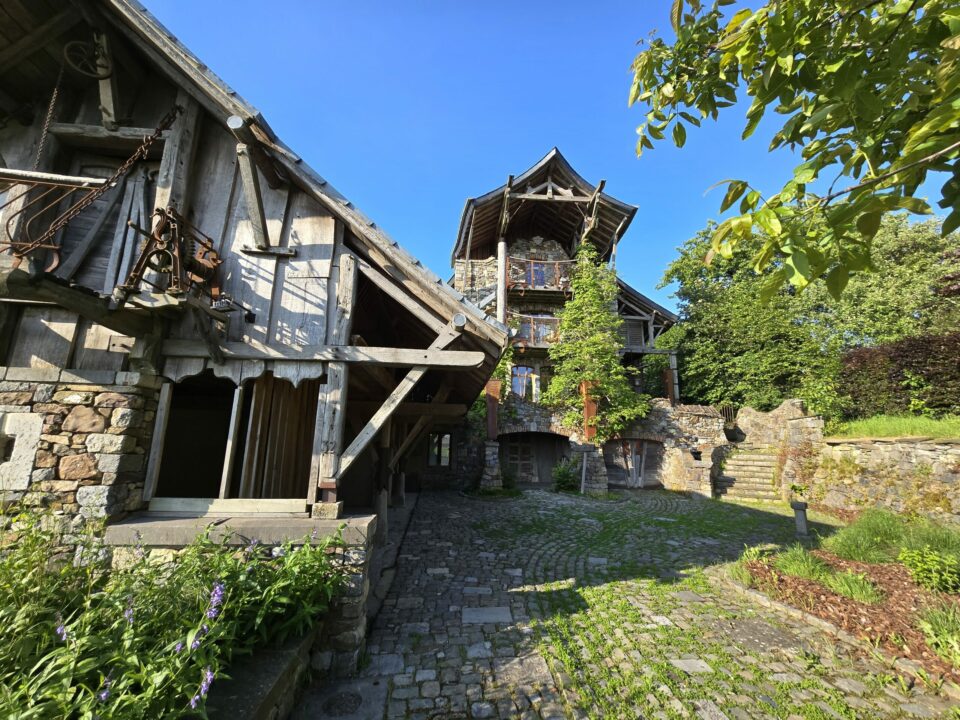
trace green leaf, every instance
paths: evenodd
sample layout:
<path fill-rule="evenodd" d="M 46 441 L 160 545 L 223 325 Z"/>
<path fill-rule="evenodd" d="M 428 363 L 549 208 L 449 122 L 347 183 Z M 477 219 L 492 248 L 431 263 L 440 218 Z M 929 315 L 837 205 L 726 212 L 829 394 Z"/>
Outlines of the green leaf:
<path fill-rule="evenodd" d="M 672 27 L 675 32 L 679 32 L 682 20 L 683 8 L 684 0 L 674 0 L 670 12 L 670 20 Z"/>
<path fill-rule="evenodd" d="M 814 180 L 817 175 L 817 171 L 815 167 L 809 163 L 804 163 L 804 164 L 797 166 L 794 171 L 794 180 L 800 184 L 806 184 Z"/>
<path fill-rule="evenodd" d="M 849 281 L 849 271 L 843 266 L 834 267 L 826 276 L 825 281 L 830 294 L 835 300 L 840 300 L 841 296 Z"/>
<path fill-rule="evenodd" d="M 761 286 L 759 294 L 761 303 L 767 305 L 776 294 L 780 291 L 786 280 L 786 271 L 782 268 L 771 275 Z"/>
<path fill-rule="evenodd" d="M 740 180 L 734 180 L 729 183 L 728 189 L 724 197 L 719 210 L 723 212 L 730 208 L 748 188 L 748 183 Z"/>
<path fill-rule="evenodd" d="M 780 221 L 775 212 L 770 207 L 765 207 L 754 213 L 753 217 L 755 222 L 761 226 L 768 234 L 774 237 L 779 236 L 782 230 Z"/>
<path fill-rule="evenodd" d="M 942 226 L 941 231 L 942 236 L 945 236 L 957 229 L 960 225 L 960 208 L 950 213 L 945 220 Z"/>
<path fill-rule="evenodd" d="M 677 121 L 674 125 L 673 130 L 673 137 L 675 144 L 678 148 L 682 148 L 686 140 L 686 130 L 681 122 Z"/>
<path fill-rule="evenodd" d="M 898 199 L 897 203 L 897 207 L 903 208 L 915 214 L 932 214 L 932 211 L 927 202 L 922 199 L 914 197 L 906 196 Z"/>
<path fill-rule="evenodd" d="M 873 238 L 879 229 L 883 215 L 879 210 L 862 214 L 857 220 L 856 224 L 859 231 L 866 241 Z"/>

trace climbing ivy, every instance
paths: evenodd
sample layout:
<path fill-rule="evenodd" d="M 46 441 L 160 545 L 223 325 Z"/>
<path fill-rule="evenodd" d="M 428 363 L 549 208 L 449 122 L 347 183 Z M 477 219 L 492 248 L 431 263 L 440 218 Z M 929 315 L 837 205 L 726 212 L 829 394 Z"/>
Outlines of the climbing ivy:
<path fill-rule="evenodd" d="M 562 426 L 572 431 L 582 431 L 584 419 L 580 385 L 585 381 L 591 384 L 591 396 L 598 402 L 598 412 L 592 423 L 596 430 L 595 442 L 599 445 L 645 415 L 649 408 L 649 397 L 636 393 L 628 377 L 636 370 L 624 366 L 620 360 L 624 342 L 618 330 L 622 322 L 615 310 L 618 291 L 615 273 L 600 263 L 595 248 L 585 243 L 578 252 L 571 279 L 572 297 L 557 314 L 559 322 L 558 339 L 549 349 L 549 356 L 553 363 L 554 375 L 541 401 L 559 415 Z"/>

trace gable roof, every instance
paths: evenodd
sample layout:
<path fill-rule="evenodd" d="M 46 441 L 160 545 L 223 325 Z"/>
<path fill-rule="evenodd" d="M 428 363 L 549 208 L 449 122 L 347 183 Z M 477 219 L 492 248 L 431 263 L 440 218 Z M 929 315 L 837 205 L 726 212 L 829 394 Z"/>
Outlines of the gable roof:
<path fill-rule="evenodd" d="M 653 315 L 661 317 L 670 325 L 675 324 L 679 319 L 676 314 L 665 308 L 631 286 L 622 279 L 618 277 L 617 282 L 623 299 Z"/>
<path fill-rule="evenodd" d="M 249 126 L 264 148 L 300 188 L 312 196 L 348 227 L 359 242 L 363 243 L 384 271 L 402 285 L 413 284 L 443 310 L 448 318 L 459 312 L 467 317 L 467 330 L 500 348 L 506 347 L 507 328 L 483 312 L 407 252 L 279 139 L 258 110 L 246 101 L 211 71 L 142 5 L 134 0 L 102 0 L 107 10 L 107 19 L 213 116 L 226 126 L 226 119 L 232 115 L 240 116 Z M 423 297 L 407 288 L 412 295 Z"/>
<path fill-rule="evenodd" d="M 583 212 L 578 213 L 574 208 L 597 195 L 597 224 L 591 235 L 600 249 L 603 257 L 608 255 L 612 247 L 623 235 L 638 209 L 602 192 L 579 175 L 555 146 L 541 160 L 506 184 L 479 197 L 467 200 L 462 214 L 458 236 L 451 257 L 451 263 L 464 255 L 468 244 L 474 249 L 494 246 L 499 238 L 500 224 L 505 202 L 511 214 L 511 222 L 523 222 L 525 213 L 531 216 L 542 203 L 536 200 L 528 201 L 533 195 L 543 195 L 543 200 L 556 197 L 558 207 L 551 218 L 536 217 L 539 223 L 547 222 L 555 239 L 562 241 L 579 235 L 584 219 Z"/>

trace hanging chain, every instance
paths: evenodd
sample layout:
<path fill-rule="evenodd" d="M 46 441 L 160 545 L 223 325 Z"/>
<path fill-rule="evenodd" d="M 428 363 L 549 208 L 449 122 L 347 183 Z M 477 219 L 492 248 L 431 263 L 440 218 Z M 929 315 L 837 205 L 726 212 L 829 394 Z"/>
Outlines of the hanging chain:
<path fill-rule="evenodd" d="M 117 184 L 120 179 L 125 176 L 136 162 L 141 159 L 146 159 L 151 145 L 168 129 L 183 110 L 183 106 L 175 105 L 161 120 L 154 131 L 150 136 L 145 136 L 141 144 L 130 158 L 122 163 L 111 177 L 105 180 L 103 184 L 91 190 L 82 198 L 54 221 L 44 233 L 36 239 L 17 248 L 14 252 L 15 256 L 22 257 L 41 246 L 48 240 L 54 236 L 59 229 L 67 225 L 70 221 Z"/>
<path fill-rule="evenodd" d="M 64 64 L 61 63 L 57 79 L 50 100 L 45 118 L 39 143 L 33 165 L 33 171 L 38 170 L 39 166 L 45 147 L 53 117 L 55 108 L 58 98 L 64 71 Z"/>

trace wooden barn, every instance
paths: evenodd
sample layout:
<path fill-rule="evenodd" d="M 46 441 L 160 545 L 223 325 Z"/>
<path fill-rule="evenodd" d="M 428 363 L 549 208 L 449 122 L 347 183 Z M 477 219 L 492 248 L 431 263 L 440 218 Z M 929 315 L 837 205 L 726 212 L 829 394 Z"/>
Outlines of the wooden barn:
<path fill-rule="evenodd" d="M 0 34 L 0 492 L 4 500 L 52 507 L 75 525 L 86 517 L 118 518 L 138 510 L 162 516 L 269 514 L 274 517 L 336 517 L 346 511 L 376 511 L 385 521 L 389 496 L 402 496 L 405 454 L 426 434 L 432 418 L 461 416 L 480 391 L 507 342 L 506 329 L 421 265 L 278 139 L 262 116 L 212 73 L 145 10 L 133 0 L 2 0 Z"/>

